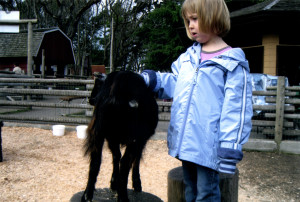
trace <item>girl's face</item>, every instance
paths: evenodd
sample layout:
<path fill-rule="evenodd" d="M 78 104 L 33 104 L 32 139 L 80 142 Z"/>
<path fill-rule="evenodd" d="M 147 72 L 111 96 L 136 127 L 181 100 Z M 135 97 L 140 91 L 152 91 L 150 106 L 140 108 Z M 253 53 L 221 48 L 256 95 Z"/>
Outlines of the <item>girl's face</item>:
<path fill-rule="evenodd" d="M 205 33 L 202 31 L 201 30 L 199 26 L 197 13 L 193 13 L 187 12 L 186 15 L 189 25 L 189 30 L 190 34 L 193 38 L 196 41 L 203 44 L 207 43 L 212 37 L 212 34 L 210 33 Z"/>

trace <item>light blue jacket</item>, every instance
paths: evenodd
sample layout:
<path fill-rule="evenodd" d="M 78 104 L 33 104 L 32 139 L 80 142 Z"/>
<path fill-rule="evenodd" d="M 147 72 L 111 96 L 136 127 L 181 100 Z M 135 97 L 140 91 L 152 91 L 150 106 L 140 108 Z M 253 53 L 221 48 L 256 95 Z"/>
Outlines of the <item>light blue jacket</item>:
<path fill-rule="evenodd" d="M 243 52 L 240 48 L 233 48 L 225 52 L 220 55 L 202 63 L 200 58 L 201 46 L 199 43 L 195 43 L 172 64 L 172 73 L 164 73 L 156 72 L 154 76 L 150 76 L 150 83 L 155 83 L 155 91 L 157 91 L 160 98 L 173 98 L 173 103 L 171 109 L 171 118 L 168 133 L 168 146 L 170 155 L 179 159 L 192 162 L 221 172 L 233 174 L 235 172 L 236 164 L 243 158 L 242 145 L 248 140 L 251 130 L 252 106 L 252 89 L 248 63 Z"/>

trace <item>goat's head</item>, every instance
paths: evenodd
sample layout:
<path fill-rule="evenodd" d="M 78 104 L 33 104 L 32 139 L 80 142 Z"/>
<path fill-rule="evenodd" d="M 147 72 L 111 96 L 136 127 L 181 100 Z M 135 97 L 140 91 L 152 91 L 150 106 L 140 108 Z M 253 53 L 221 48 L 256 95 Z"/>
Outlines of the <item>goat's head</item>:
<path fill-rule="evenodd" d="M 91 93 L 91 96 L 89 98 L 89 103 L 94 106 L 96 105 L 97 101 L 97 96 L 101 90 L 103 86 L 104 82 L 106 78 L 106 75 L 101 73 L 96 75 L 95 76 L 95 82 L 94 87 Z"/>

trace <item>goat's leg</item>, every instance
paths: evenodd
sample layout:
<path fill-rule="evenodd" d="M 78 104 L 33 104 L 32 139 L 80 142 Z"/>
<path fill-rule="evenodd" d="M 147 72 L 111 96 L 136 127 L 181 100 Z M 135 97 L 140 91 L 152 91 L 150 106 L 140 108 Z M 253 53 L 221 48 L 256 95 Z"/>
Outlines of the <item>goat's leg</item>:
<path fill-rule="evenodd" d="M 126 202 L 130 201 L 128 199 L 127 188 L 129 172 L 134 160 L 135 150 L 133 146 L 134 145 L 128 145 L 123 156 L 120 161 L 120 174 L 119 178 L 118 197 L 118 201 L 121 202 Z"/>
<path fill-rule="evenodd" d="M 139 147 L 135 153 L 135 159 L 133 163 L 132 174 L 132 183 L 134 190 L 134 191 L 141 192 L 142 190 L 141 182 L 140 177 L 140 162 L 142 154 L 143 147 L 140 147 L 139 145 Z"/>
<path fill-rule="evenodd" d="M 120 145 L 118 143 L 114 143 L 110 142 L 108 144 L 110 149 L 112 153 L 113 161 L 113 171 L 110 183 L 111 183 L 110 188 L 111 186 L 111 189 L 116 191 L 118 190 L 119 180 L 119 166 L 121 155 L 120 149 Z"/>
<path fill-rule="evenodd" d="M 101 161 L 102 155 L 102 151 L 104 140 L 103 138 L 98 146 L 99 146 L 98 150 L 97 151 L 93 151 L 90 156 L 90 161 L 89 176 L 87 186 L 81 199 L 82 202 L 91 201 L 92 201 L 95 188 L 95 182 L 96 184 L 98 174 L 100 170 Z"/>

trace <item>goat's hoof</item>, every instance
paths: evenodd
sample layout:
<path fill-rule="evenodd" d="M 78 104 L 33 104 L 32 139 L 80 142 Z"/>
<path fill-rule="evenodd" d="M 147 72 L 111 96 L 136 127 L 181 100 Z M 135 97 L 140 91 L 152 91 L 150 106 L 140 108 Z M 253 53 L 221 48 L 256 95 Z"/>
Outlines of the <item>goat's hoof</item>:
<path fill-rule="evenodd" d="M 135 185 L 134 190 L 136 192 L 142 192 L 142 187 L 141 186 L 137 187 Z"/>
<path fill-rule="evenodd" d="M 142 190 L 141 181 L 139 180 L 137 181 L 133 181 L 133 185 L 134 191 L 139 192 L 143 191 Z"/>
<path fill-rule="evenodd" d="M 110 185 L 111 190 L 116 191 L 118 190 L 118 186 L 117 183 L 111 183 L 111 187 Z"/>
<path fill-rule="evenodd" d="M 92 202 L 92 197 L 90 200 L 85 193 L 84 193 L 81 198 L 81 202 Z"/>
<path fill-rule="evenodd" d="M 118 202 L 129 202 L 129 201 L 128 197 L 127 199 L 124 199 L 118 198 Z"/>

